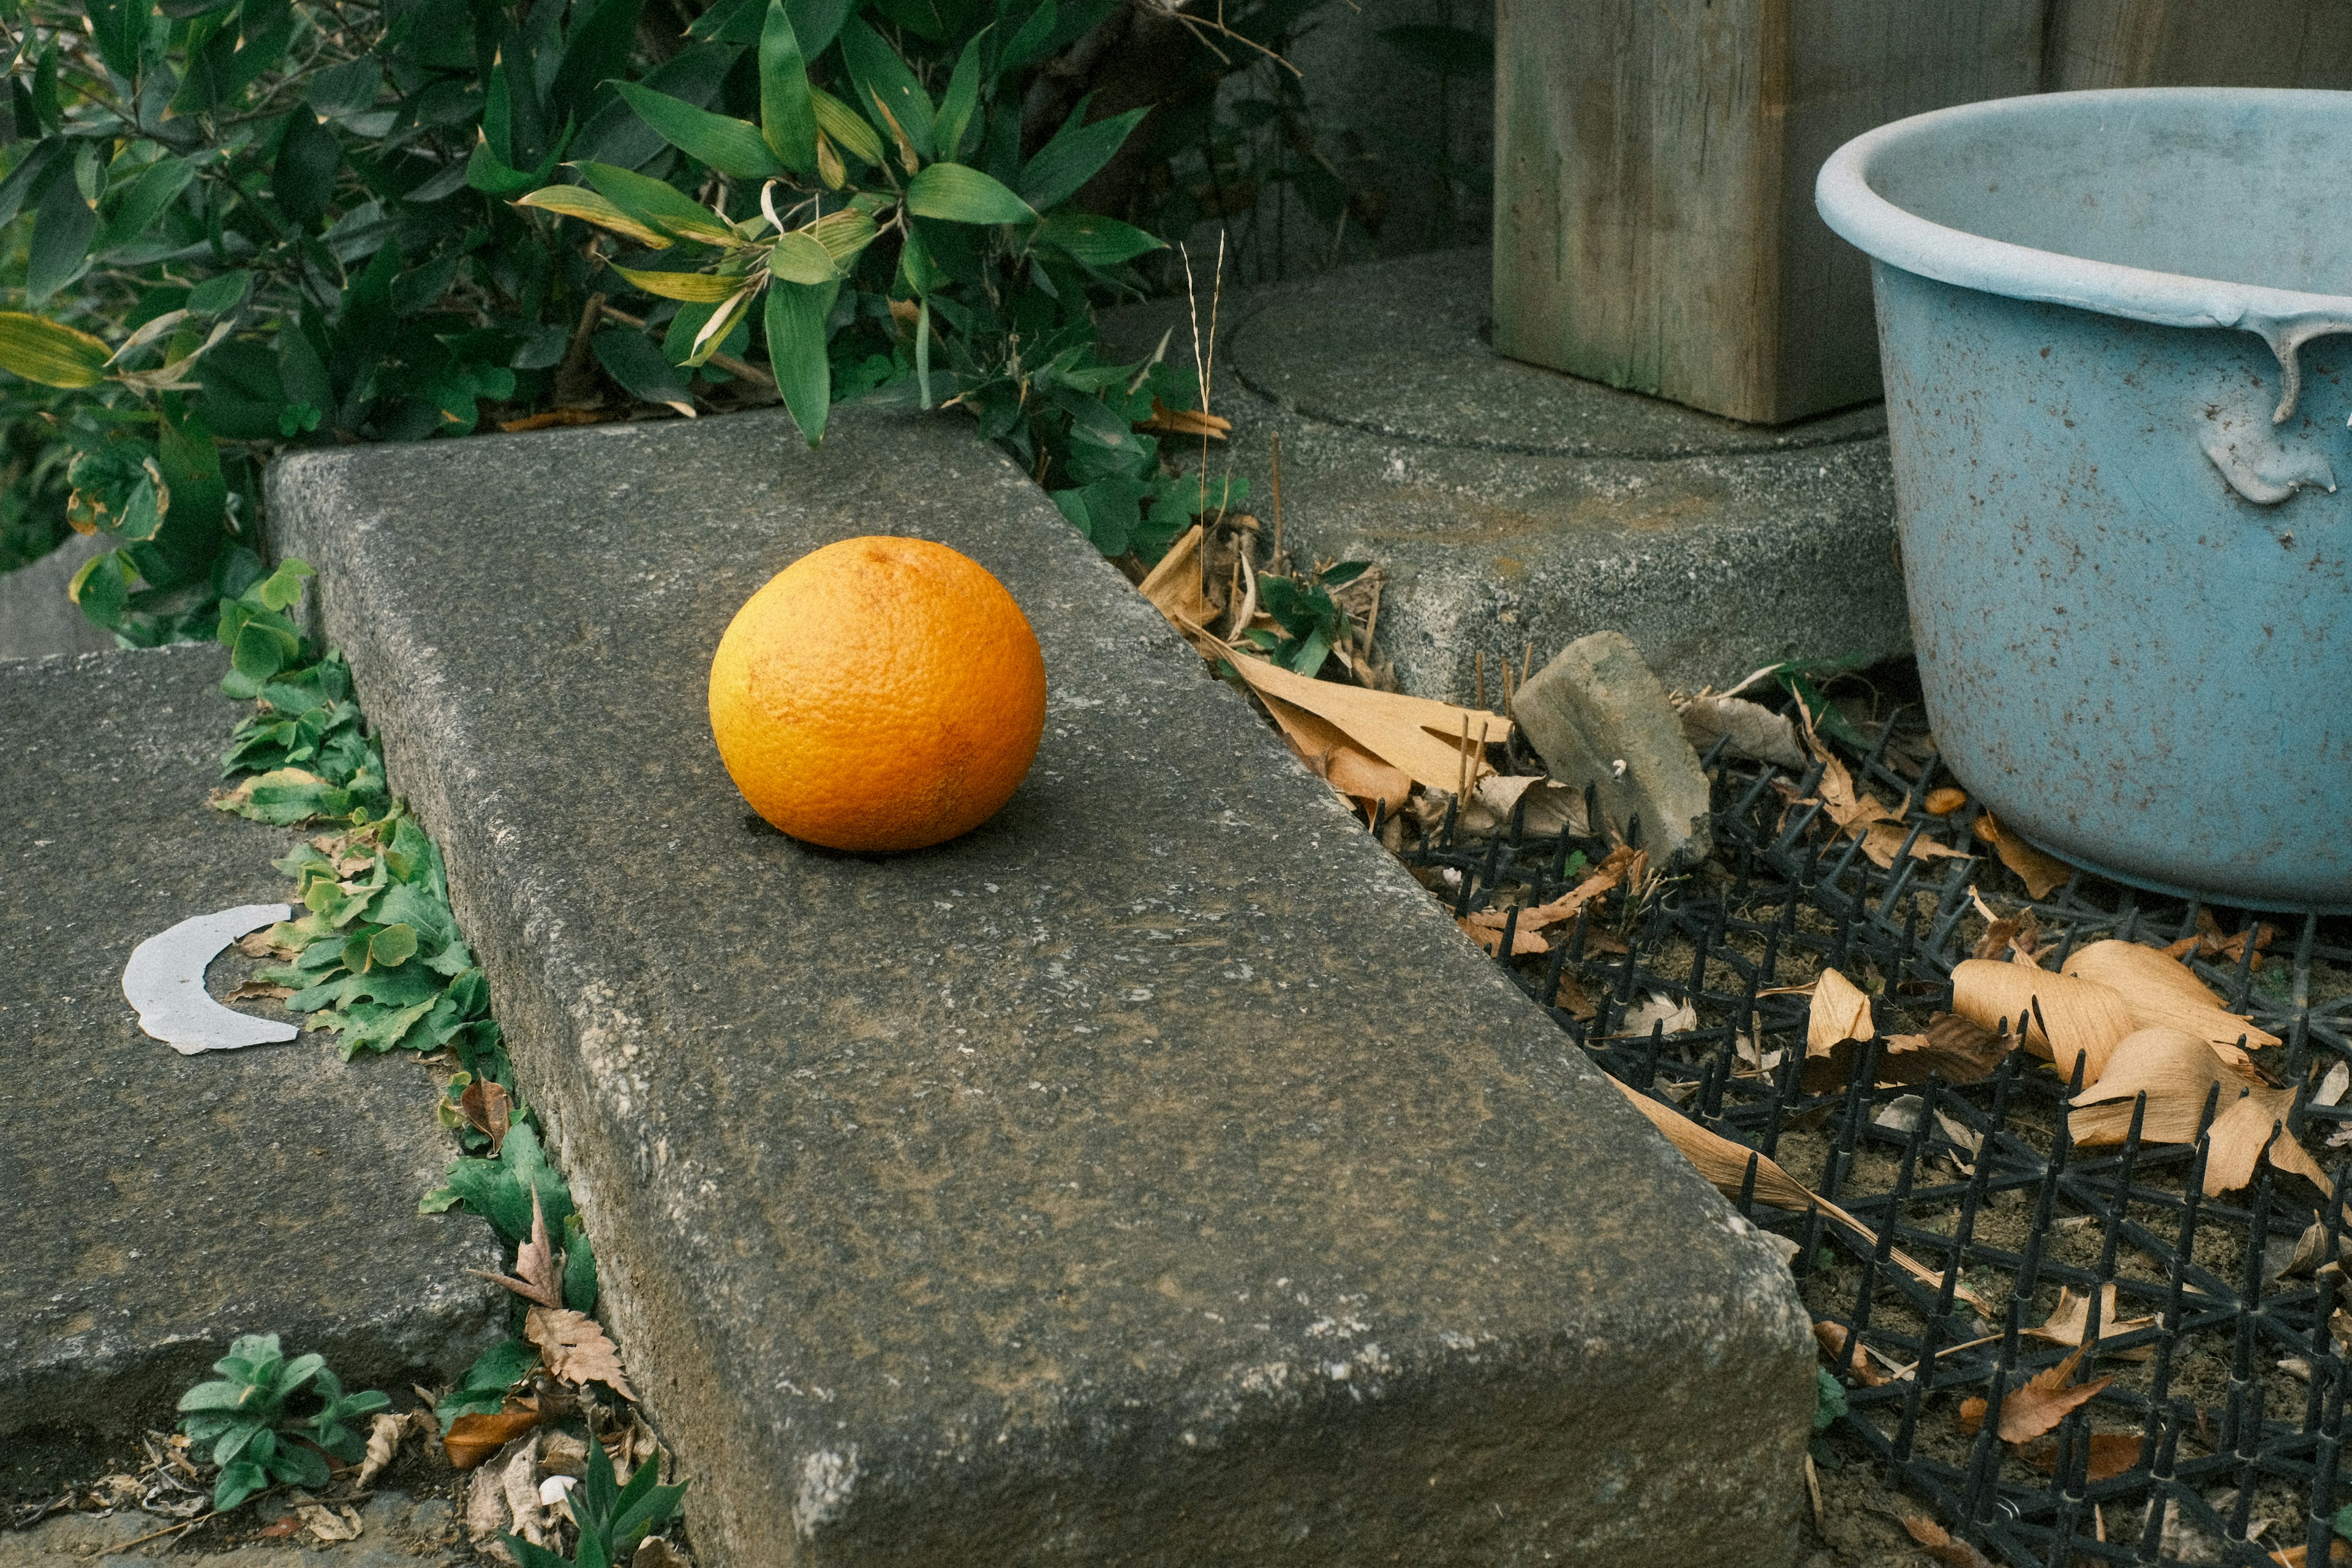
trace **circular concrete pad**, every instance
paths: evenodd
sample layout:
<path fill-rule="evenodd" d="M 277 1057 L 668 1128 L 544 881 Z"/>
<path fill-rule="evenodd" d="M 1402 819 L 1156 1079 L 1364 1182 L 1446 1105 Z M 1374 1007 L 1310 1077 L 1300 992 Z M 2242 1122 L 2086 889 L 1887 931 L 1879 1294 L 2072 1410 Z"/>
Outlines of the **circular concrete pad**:
<path fill-rule="evenodd" d="M 1253 391 L 1307 417 L 1420 443 L 1570 458 L 1669 458 L 1791 450 L 1877 436 L 1885 430 L 1883 411 L 1876 403 L 1778 427 L 1745 424 L 1504 358 L 1489 348 L 1491 271 L 1464 267 L 1460 253 L 1441 253 L 1389 264 L 1336 271 L 1305 286 L 1285 289 L 1233 332 L 1229 353 L 1237 375 Z"/>

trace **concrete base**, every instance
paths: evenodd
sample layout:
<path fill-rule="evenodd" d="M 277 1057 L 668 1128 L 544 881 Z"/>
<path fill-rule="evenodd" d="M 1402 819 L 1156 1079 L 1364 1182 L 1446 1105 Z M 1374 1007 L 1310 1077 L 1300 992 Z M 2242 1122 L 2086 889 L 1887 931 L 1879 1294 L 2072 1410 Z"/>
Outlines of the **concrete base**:
<path fill-rule="evenodd" d="M 173 1401 L 243 1332 L 279 1332 L 289 1353 L 321 1352 L 351 1387 L 394 1388 L 453 1375 L 504 1334 L 505 1294 L 466 1270 L 498 1268 L 501 1255 L 489 1227 L 471 1216 L 414 1212 L 456 1152 L 434 1118 L 435 1086 L 411 1059 L 340 1060 L 330 1036 L 187 1057 L 141 1032 L 120 983 L 131 947 L 184 919 L 238 905 L 283 901 L 289 885 L 271 866 L 298 836 L 206 809 L 238 706 L 221 696 L 222 649 L 186 647 L 0 664 L 0 796 L 10 807 L 0 846 L 0 1436 L 40 1426 L 128 1431 L 171 1425 Z M 242 960 L 233 952 L 214 964 L 214 994 Z"/>
<path fill-rule="evenodd" d="M 815 454 L 774 414 L 283 458 L 268 474 L 278 549 L 317 564 L 326 630 L 346 648 L 392 773 L 446 849 L 454 902 L 484 967 L 525 1089 L 552 1125 L 635 1382 L 689 1470 L 695 1542 L 719 1563 L 1207 1564 L 1783 1564 L 1792 1558 L 1815 1359 L 1804 1313 L 1779 1258 L 1676 1155 L 1017 470 L 956 420 L 845 411 Z M 704 717 L 710 654 L 737 605 L 772 574 L 823 542 L 877 531 L 940 539 L 990 567 L 1021 601 L 1043 644 L 1051 696 L 1044 749 L 1011 805 L 962 840 L 898 857 L 825 853 L 778 835 L 750 812 L 721 770 Z"/>
<path fill-rule="evenodd" d="M 67 595 L 68 584 L 85 562 L 114 543 L 104 536 L 74 534 L 49 554 L 0 576 L 0 659 L 33 658 L 55 655 L 110 650 L 118 647 L 112 634 L 89 621 Z"/>
<path fill-rule="evenodd" d="M 1909 648 L 1884 416 L 1875 405 L 1776 427 L 1749 426 L 1506 360 L 1486 346 L 1492 256 L 1480 248 L 1376 263 L 1223 300 L 1213 406 L 1235 421 L 1232 447 L 1211 452 L 1213 477 L 1230 464 L 1253 483 L 1249 508 L 1271 526 L 1272 437 L 1282 437 L 1285 548 L 1297 559 L 1370 559 L 1389 573 L 1378 632 L 1408 691 L 1465 701 L 1483 653 L 1493 701 L 1501 662 L 1543 664 L 1570 640 L 1600 629 L 1624 632 L 1669 687 L 1726 686 L 1764 664 L 1792 658 L 1888 658 Z M 1140 358 L 1171 325 L 1171 359 L 1191 365 L 1191 322 L 1180 298 L 1110 311 L 1104 325 L 1117 353 Z"/>

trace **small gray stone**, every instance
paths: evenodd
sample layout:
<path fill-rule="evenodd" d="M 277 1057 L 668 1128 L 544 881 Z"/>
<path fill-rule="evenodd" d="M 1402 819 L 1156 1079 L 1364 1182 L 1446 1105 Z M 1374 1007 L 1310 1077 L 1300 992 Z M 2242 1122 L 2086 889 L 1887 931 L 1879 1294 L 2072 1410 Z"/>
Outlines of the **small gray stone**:
<path fill-rule="evenodd" d="M 279 1332 L 289 1352 L 321 1352 L 351 1387 L 394 1387 L 457 1372 L 503 1333 L 503 1293 L 465 1270 L 499 1266 L 496 1239 L 478 1218 L 415 1212 L 455 1152 L 434 1118 L 430 1079 L 405 1058 L 341 1062 L 330 1036 L 187 1057 L 141 1032 L 120 983 L 131 947 L 188 916 L 285 898 L 290 884 L 270 866 L 297 836 L 206 808 L 237 708 L 217 690 L 226 659 L 220 649 L 179 647 L 0 663 L 0 794 L 13 816 L 0 854 L 0 1037 L 9 1084 L 0 1102 L 0 1436 L 41 1426 L 119 1431 L 173 1424 L 174 1401 L 241 1333 Z"/>
<path fill-rule="evenodd" d="M 1641 844 L 1659 868 L 1682 869 L 1706 858 L 1711 848 L 1708 782 L 1664 688 L 1627 637 L 1603 630 L 1573 641 L 1516 691 L 1512 712 L 1552 777 L 1579 789 L 1595 785 L 1602 816 L 1616 833 L 1625 835 L 1638 817 Z"/>
<path fill-rule="evenodd" d="M 719 1563 L 1096 1564 L 1538 1563 L 1788 1563 L 1814 1388 L 1807 1319 L 1777 1258 L 1654 1131 L 1014 467 L 957 420 L 843 410 L 815 453 L 774 413 L 283 457 L 269 470 L 276 548 L 317 565 L 324 616 L 385 740 L 391 778 L 436 834 L 526 1091 L 550 1125 L 602 1266 L 608 1311 L 634 1380 L 686 1468 L 695 1542 Z M 774 573 L 819 544 L 873 531 L 933 538 L 971 555 L 1007 584 L 1038 633 L 1050 682 L 1046 736 L 1028 780 L 999 816 L 955 842 L 904 856 L 839 855 L 781 837 L 746 808 L 712 747 L 704 694 L 712 649 L 739 605 Z"/>
<path fill-rule="evenodd" d="M 110 650 L 117 647 L 112 634 L 89 621 L 68 595 L 68 585 L 81 565 L 112 543 L 105 536 L 75 534 L 49 554 L 0 575 L 0 659 L 30 658 L 54 655 Z"/>

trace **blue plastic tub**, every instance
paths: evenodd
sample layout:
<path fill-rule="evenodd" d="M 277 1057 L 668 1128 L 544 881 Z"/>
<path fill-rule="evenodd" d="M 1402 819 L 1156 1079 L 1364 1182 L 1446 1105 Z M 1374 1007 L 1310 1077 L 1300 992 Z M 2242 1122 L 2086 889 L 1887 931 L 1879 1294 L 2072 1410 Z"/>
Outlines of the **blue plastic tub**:
<path fill-rule="evenodd" d="M 1830 226 L 1872 257 L 1907 595 L 1932 726 L 1951 771 L 2011 829 L 2063 858 L 2129 883 L 2266 910 L 2352 910 L 2352 93 L 2189 88 L 2057 94 L 1969 104 L 1885 125 L 1842 147 L 1819 175 L 1816 204 Z"/>

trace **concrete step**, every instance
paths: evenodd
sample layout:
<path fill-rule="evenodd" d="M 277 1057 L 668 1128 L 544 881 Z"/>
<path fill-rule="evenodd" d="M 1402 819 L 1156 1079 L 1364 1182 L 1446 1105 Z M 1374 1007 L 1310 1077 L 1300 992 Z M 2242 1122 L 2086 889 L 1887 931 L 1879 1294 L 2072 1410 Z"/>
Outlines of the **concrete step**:
<path fill-rule="evenodd" d="M 268 479 L 276 548 L 318 565 L 325 630 L 347 650 L 392 775 L 437 838 L 524 1087 L 554 1131 L 635 1383 L 697 1482 L 688 1499 L 698 1547 L 734 1563 L 1785 1563 L 1814 1394 L 1806 1319 L 1778 1259 L 1648 1127 L 1019 473 L 960 421 L 845 411 L 816 454 L 775 414 L 284 457 Z M 773 573 L 821 543 L 875 531 L 941 540 L 991 568 L 1021 601 L 1043 644 L 1051 690 L 1044 750 L 1010 806 L 961 841 L 894 858 L 811 850 L 754 817 L 721 770 L 704 717 L 710 653 L 736 606 Z"/>
<path fill-rule="evenodd" d="M 1271 526 L 1272 437 L 1282 437 L 1285 546 L 1298 560 L 1370 559 L 1390 574 L 1378 629 L 1405 689 L 1422 696 L 1469 700 L 1482 653 L 1492 698 L 1501 662 L 1542 664 L 1574 638 L 1602 629 L 1623 632 L 1669 687 L 1727 686 L 1764 664 L 1789 658 L 1890 658 L 1911 646 L 1894 527 L 1894 498 L 1883 411 L 1874 405 L 1775 427 L 1748 425 L 1502 358 L 1489 347 L 1492 253 L 1470 248 L 1367 264 L 1287 284 L 1229 294 L 1219 303 L 1213 405 L 1235 421 L 1231 448 L 1213 453 L 1213 476 L 1231 465 L 1255 486 L 1247 506 Z M 1168 332 L 1171 361 L 1193 367 L 1191 311 L 1181 297 L 1107 312 L 1104 330 L 1118 354 L 1141 358 Z M 1205 292 L 1199 324 L 1205 346 L 1211 325 Z"/>
<path fill-rule="evenodd" d="M 341 1061 L 330 1036 L 186 1057 L 141 1032 L 121 981 L 131 948 L 187 917 L 286 899 L 288 881 L 271 867 L 297 836 L 206 808 L 226 739 L 241 711 L 217 689 L 226 661 L 221 649 L 184 647 L 0 662 L 0 795 L 9 805 L 0 846 L 0 1045 L 9 1085 L 0 1107 L 0 1437 L 43 1426 L 118 1432 L 172 1424 L 173 1402 L 241 1333 L 278 1332 L 290 1353 L 321 1352 L 349 1386 L 404 1390 L 411 1380 L 451 1376 L 503 1335 L 503 1293 L 465 1270 L 499 1266 L 490 1229 L 467 1215 L 420 1216 L 415 1210 L 455 1153 L 434 1117 L 435 1086 L 411 1060 Z M 233 950 L 212 966 L 210 990 L 223 994 L 244 961 Z"/>

